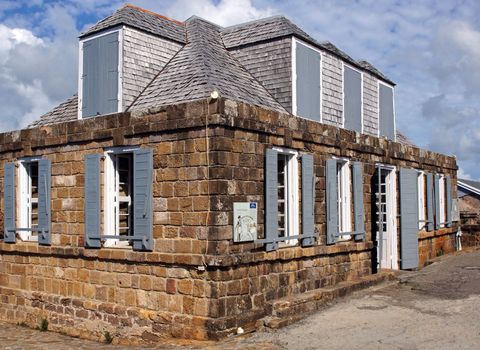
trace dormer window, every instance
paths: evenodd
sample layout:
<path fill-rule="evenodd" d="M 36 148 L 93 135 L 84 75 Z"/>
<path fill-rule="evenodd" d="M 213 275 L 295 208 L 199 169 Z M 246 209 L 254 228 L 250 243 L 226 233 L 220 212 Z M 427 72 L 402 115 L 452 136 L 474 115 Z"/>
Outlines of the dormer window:
<path fill-rule="evenodd" d="M 393 87 L 379 82 L 379 136 L 387 138 L 391 140 L 395 141 L 395 128 L 394 95 L 394 91 Z"/>
<path fill-rule="evenodd" d="M 80 40 L 79 99 L 79 119 L 118 112 L 122 110 L 121 92 L 121 79 L 120 75 L 121 69 L 121 43 L 122 29 L 116 29 Z"/>
<path fill-rule="evenodd" d="M 321 52 L 312 46 L 301 42 L 294 37 L 292 41 L 293 67 L 293 106 L 292 110 L 293 114 L 302 117 L 317 121 L 321 121 Z"/>
<path fill-rule="evenodd" d="M 363 74 L 359 70 L 344 64 L 343 67 L 343 79 L 344 77 L 343 87 L 344 121 L 343 121 L 345 129 L 356 131 L 360 133 L 363 132 L 363 101 L 362 103 L 363 95 Z"/>

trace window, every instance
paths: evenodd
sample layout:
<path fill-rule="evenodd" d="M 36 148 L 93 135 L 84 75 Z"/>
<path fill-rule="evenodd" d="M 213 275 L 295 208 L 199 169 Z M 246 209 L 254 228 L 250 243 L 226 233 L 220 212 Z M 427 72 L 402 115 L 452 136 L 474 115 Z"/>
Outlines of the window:
<path fill-rule="evenodd" d="M 118 112 L 122 110 L 121 87 L 121 81 L 122 41 L 121 39 L 123 34 L 122 30 L 113 30 L 91 37 L 84 39 L 80 41 L 79 88 L 79 119 L 83 118 Z"/>
<path fill-rule="evenodd" d="M 298 155 L 296 151 L 275 148 L 278 152 L 277 172 L 278 210 L 278 237 L 284 237 L 295 236 L 299 234 L 299 217 L 298 174 Z M 285 245 L 292 245 L 297 243 L 296 239 L 285 241 Z"/>
<path fill-rule="evenodd" d="M 379 82 L 379 136 L 387 138 L 394 141 L 396 140 L 395 135 L 395 122 L 394 99 L 394 91 L 393 87 Z"/>
<path fill-rule="evenodd" d="M 445 227 L 446 221 L 446 214 L 445 187 L 445 176 L 440 174 L 439 179 L 439 223 L 441 228 Z"/>
<path fill-rule="evenodd" d="M 362 100 L 363 88 L 362 84 L 363 78 L 363 74 L 359 71 L 347 65 L 343 65 L 343 91 L 344 127 L 347 129 L 356 131 L 360 133 L 363 131 L 362 124 L 363 126 L 363 105 Z"/>
<path fill-rule="evenodd" d="M 315 48 L 294 38 L 292 40 L 292 55 L 293 59 L 292 66 L 292 73 L 293 97 L 292 110 L 293 114 L 316 121 L 321 121 L 321 52 Z"/>
<path fill-rule="evenodd" d="M 426 222 L 426 212 L 427 208 L 426 203 L 426 177 L 423 171 L 419 171 L 417 172 L 417 176 L 418 186 L 417 184 L 418 192 L 418 214 L 419 230 L 425 230 Z"/>
<path fill-rule="evenodd" d="M 133 208 L 134 204 L 133 197 L 133 150 L 125 149 L 107 151 L 105 162 L 105 196 L 104 221 L 104 234 L 124 237 L 129 236 L 133 236 Z M 113 239 L 107 239 L 104 246 L 119 247 L 124 247 L 129 245 L 128 241 Z"/>
<path fill-rule="evenodd" d="M 350 239 L 350 233 L 352 230 L 352 193 L 351 170 L 350 161 L 343 159 L 337 159 L 337 174 L 338 192 L 337 197 L 339 220 L 338 220 L 340 239 Z M 342 235 L 342 233 L 347 233 L 349 234 Z"/>
<path fill-rule="evenodd" d="M 38 161 L 39 159 L 32 158 L 30 159 L 25 159 L 20 161 L 19 168 L 19 195 L 20 195 L 18 204 L 19 218 L 19 227 L 23 229 L 34 229 L 38 228 L 39 181 L 39 168 Z M 19 231 L 19 238 L 26 241 L 38 241 L 37 231 Z"/>

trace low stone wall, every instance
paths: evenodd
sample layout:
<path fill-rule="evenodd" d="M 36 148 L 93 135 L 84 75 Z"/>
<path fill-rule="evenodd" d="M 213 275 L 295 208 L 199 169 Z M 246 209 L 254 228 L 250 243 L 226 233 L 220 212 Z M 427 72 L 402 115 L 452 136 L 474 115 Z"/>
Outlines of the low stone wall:
<path fill-rule="evenodd" d="M 421 232 L 419 239 L 419 267 L 422 267 L 428 264 L 429 261 L 437 257 L 455 252 L 457 248 L 456 245 L 456 232 L 451 230 L 444 229 L 436 232 Z"/>
<path fill-rule="evenodd" d="M 461 212 L 461 226 L 462 234 L 461 241 L 463 247 L 476 247 L 480 246 L 480 215 L 476 212 Z"/>

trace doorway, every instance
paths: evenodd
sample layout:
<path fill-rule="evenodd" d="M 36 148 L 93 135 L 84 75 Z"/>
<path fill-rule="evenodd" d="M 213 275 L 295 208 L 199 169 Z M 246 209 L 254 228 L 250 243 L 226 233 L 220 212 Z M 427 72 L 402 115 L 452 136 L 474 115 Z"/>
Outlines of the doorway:
<path fill-rule="evenodd" d="M 374 270 L 385 269 L 398 269 L 398 250 L 397 227 L 397 205 L 396 176 L 395 167 L 382 165 L 378 165 L 373 179 L 374 199 L 374 212 L 376 252 L 376 261 L 373 265 Z"/>

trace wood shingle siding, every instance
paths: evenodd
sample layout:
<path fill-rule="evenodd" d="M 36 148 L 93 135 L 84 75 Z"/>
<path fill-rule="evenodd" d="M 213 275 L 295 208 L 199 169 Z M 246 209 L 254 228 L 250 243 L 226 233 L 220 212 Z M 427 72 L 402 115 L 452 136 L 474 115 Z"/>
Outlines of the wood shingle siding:
<path fill-rule="evenodd" d="M 123 108 L 124 110 L 130 106 L 135 99 L 161 70 L 182 47 L 180 44 L 148 34 L 132 28 L 126 27 L 124 31 L 124 40 L 123 45 L 124 50 L 123 81 Z"/>
<path fill-rule="evenodd" d="M 291 80 L 292 76 L 291 59 L 291 38 L 283 38 L 235 48 L 230 51 L 249 72 L 270 92 L 277 101 L 281 103 L 288 112 L 291 112 L 292 90 Z"/>
<path fill-rule="evenodd" d="M 323 102 L 322 122 L 328 124 L 342 127 L 343 102 L 342 83 L 342 61 L 334 56 L 324 52 L 323 57 L 323 72 L 322 76 Z"/>
<path fill-rule="evenodd" d="M 364 72 L 363 77 L 363 132 L 374 136 L 378 136 L 378 80 L 373 76 L 368 73 Z"/>

